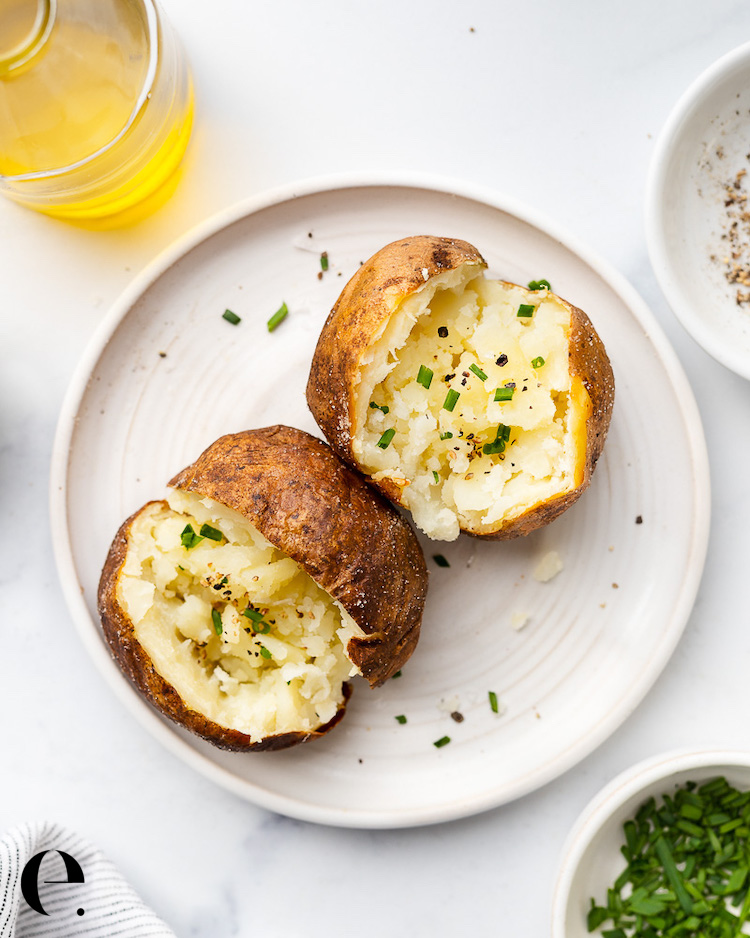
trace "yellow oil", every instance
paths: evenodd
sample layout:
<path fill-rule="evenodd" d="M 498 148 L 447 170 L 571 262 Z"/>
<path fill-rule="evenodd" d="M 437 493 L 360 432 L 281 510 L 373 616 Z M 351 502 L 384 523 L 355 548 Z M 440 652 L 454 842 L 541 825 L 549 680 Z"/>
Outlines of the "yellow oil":
<path fill-rule="evenodd" d="M 193 95 L 189 73 L 178 45 L 165 23 L 159 23 L 158 56 L 154 67 L 147 10 L 151 0 L 0 0 L 0 187 L 13 198 L 40 211 L 77 221 L 117 216 L 123 223 L 135 221 L 164 201 L 172 187 L 164 187 L 182 159 L 190 134 L 193 117 Z"/>

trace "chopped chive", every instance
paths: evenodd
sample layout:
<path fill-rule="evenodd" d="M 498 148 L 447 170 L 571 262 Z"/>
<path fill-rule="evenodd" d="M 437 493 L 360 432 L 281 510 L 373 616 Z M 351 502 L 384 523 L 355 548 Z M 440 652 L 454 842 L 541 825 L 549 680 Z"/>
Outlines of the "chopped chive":
<path fill-rule="evenodd" d="M 418 375 L 416 381 L 426 389 L 429 389 L 433 376 L 433 371 L 423 365 L 420 365 Z"/>
<path fill-rule="evenodd" d="M 534 369 L 541 368 L 545 363 L 545 358 L 539 356 L 532 359 L 531 364 Z"/>
<path fill-rule="evenodd" d="M 369 405 L 371 409 L 376 409 L 380 410 L 384 414 L 389 414 L 389 409 L 388 405 L 380 405 L 373 401 L 371 401 Z"/>
<path fill-rule="evenodd" d="M 439 475 L 437 471 L 433 469 L 433 475 L 435 483 L 438 484 L 439 482 Z"/>
<path fill-rule="evenodd" d="M 499 713 L 497 694 L 493 691 L 488 691 L 489 702 L 490 706 L 493 713 Z"/>
<path fill-rule="evenodd" d="M 277 327 L 286 317 L 289 311 L 286 302 L 283 302 L 281 306 L 270 318 L 267 323 L 268 332 L 274 331 Z"/>
<path fill-rule="evenodd" d="M 442 553 L 433 555 L 433 559 L 438 566 L 444 568 L 451 567 L 449 562 Z"/>
<path fill-rule="evenodd" d="M 530 304 L 520 304 L 517 313 L 517 317 L 524 318 L 531 318 L 533 315 L 535 309 L 534 305 Z"/>
<path fill-rule="evenodd" d="M 386 449 L 389 445 L 393 438 L 395 434 L 395 429 L 392 428 L 385 430 L 377 444 L 381 449 Z"/>
<path fill-rule="evenodd" d="M 625 841 L 620 850 L 628 863 L 606 893 L 606 902 L 600 904 L 591 898 L 586 924 L 590 930 L 600 929 L 607 921 L 612 924 L 601 932 L 604 938 L 684 938 L 694 935 L 719 938 L 739 938 L 750 914 L 750 889 L 747 884 L 750 871 L 750 827 L 748 823 L 750 792 L 733 789 L 722 777 L 703 785 L 688 781 L 671 793 L 663 794 L 658 805 L 655 798 L 649 798 L 623 826 Z"/>
<path fill-rule="evenodd" d="M 241 321 L 241 317 L 240 317 L 232 311 L 230 309 L 226 309 L 222 315 L 222 318 L 234 325 L 238 325 Z"/>
<path fill-rule="evenodd" d="M 270 624 L 265 621 L 263 614 L 262 614 L 250 606 L 248 606 L 241 614 L 251 620 L 252 628 L 256 634 L 268 634 L 270 631 Z"/>
<path fill-rule="evenodd" d="M 654 848 L 660 860 L 665 873 L 674 890 L 680 905 L 687 914 L 691 914 L 693 907 L 693 903 L 687 891 L 681 874 L 676 865 L 667 841 L 661 835 L 654 844 Z"/>
<path fill-rule="evenodd" d="M 541 289 L 551 290 L 551 285 L 548 280 L 544 279 L 537 280 L 533 280 L 528 283 L 528 289 L 534 291 L 543 290 Z"/>
<path fill-rule="evenodd" d="M 483 381 L 487 380 L 487 374 L 477 365 L 472 363 L 469 367 L 469 371 L 473 372 L 473 373 Z"/>
<path fill-rule="evenodd" d="M 597 906 L 592 898 L 590 909 L 587 916 L 587 928 L 590 933 L 597 929 L 606 921 L 611 917 L 609 910 L 603 907 Z"/>
<path fill-rule="evenodd" d="M 447 431 L 440 434 L 440 440 L 444 440 L 453 438 L 453 434 L 451 431 Z"/>
<path fill-rule="evenodd" d="M 501 438 L 497 438 L 490 443 L 485 443 L 482 448 L 483 455 L 495 455 L 503 453 L 505 449 L 505 443 Z"/>
<path fill-rule="evenodd" d="M 448 736 L 444 736 L 439 739 L 432 744 L 437 748 L 441 748 L 450 743 L 452 739 Z"/>
<path fill-rule="evenodd" d="M 495 390 L 494 399 L 495 402 L 512 400 L 515 389 L 514 387 L 503 386 L 505 387 L 500 387 Z"/>
<path fill-rule="evenodd" d="M 402 725 L 407 723 L 407 717 L 404 715 L 399 715 L 395 716 L 395 718 L 398 723 Z"/>
<path fill-rule="evenodd" d="M 267 660 L 271 659 L 272 655 L 270 651 L 264 646 L 260 644 L 259 650 L 262 657 Z"/>
<path fill-rule="evenodd" d="M 201 536 L 216 541 L 220 541 L 223 539 L 223 535 L 221 531 L 206 523 L 204 523 L 201 527 L 199 532 Z"/>
<path fill-rule="evenodd" d="M 450 388 L 443 403 L 442 408 L 452 413 L 460 396 L 460 393 Z"/>
<path fill-rule="evenodd" d="M 212 608 L 211 613 L 212 621 L 215 632 L 218 637 L 222 634 L 223 630 L 221 615 L 217 609 Z"/>
<path fill-rule="evenodd" d="M 491 442 L 483 445 L 482 450 L 485 455 L 499 454 L 505 451 L 506 445 L 510 438 L 511 427 L 502 423 L 498 425 L 495 439 Z"/>
<path fill-rule="evenodd" d="M 191 524 L 188 523 L 181 533 L 181 542 L 183 547 L 190 549 L 194 547 L 204 539 L 201 535 L 196 534 Z"/>
<path fill-rule="evenodd" d="M 398 671 L 392 675 L 392 679 L 400 678 L 402 675 L 402 670 L 400 670 Z"/>
<path fill-rule="evenodd" d="M 328 255 L 325 250 L 320 257 L 320 263 L 322 271 L 327 271 L 329 268 L 329 262 Z"/>

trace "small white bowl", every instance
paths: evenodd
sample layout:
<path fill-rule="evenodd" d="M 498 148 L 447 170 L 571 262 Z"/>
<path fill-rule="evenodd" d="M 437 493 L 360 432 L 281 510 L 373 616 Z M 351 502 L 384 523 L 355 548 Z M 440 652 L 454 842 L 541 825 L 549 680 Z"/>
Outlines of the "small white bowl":
<path fill-rule="evenodd" d="M 750 789 L 750 752 L 732 751 L 690 751 L 672 752 L 647 760 L 624 772 L 601 791 L 589 804 L 576 822 L 563 850 L 552 905 L 552 938 L 591 938 L 586 922 L 592 896 L 601 905 L 606 898 L 606 892 L 626 865 L 619 848 L 624 842 L 623 825 L 649 797 L 670 793 L 688 781 L 702 782 L 720 776 L 739 789 Z"/>
<path fill-rule="evenodd" d="M 741 169 L 749 173 L 742 181 L 750 205 L 750 42 L 725 55 L 699 76 L 678 101 L 660 135 L 651 164 L 646 197 L 646 232 L 651 261 L 660 285 L 675 315 L 696 341 L 719 362 L 746 378 L 750 378 L 750 302 L 737 305 L 738 289 L 747 294 L 750 288 L 727 281 L 727 259 L 732 254 L 728 235 L 730 223 L 739 213 L 740 205 L 726 207 L 727 185 L 732 185 Z M 750 224 L 742 223 L 746 234 L 739 240 L 746 248 L 744 262 L 750 264 Z"/>

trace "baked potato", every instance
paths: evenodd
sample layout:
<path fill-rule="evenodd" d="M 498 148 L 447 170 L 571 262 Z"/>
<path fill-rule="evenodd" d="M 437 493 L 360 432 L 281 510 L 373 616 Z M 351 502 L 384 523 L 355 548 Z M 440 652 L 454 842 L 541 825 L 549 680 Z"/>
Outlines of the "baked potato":
<path fill-rule="evenodd" d="M 554 293 L 545 281 L 527 287 L 485 278 L 486 263 L 475 247 L 465 241 L 418 235 L 389 244 L 362 265 L 346 285 L 323 327 L 314 355 L 307 388 L 308 406 L 332 447 L 395 504 L 408 508 L 417 526 L 434 540 L 454 540 L 461 531 L 481 537 L 503 539 L 525 535 L 554 519 L 577 500 L 588 485 L 605 441 L 614 399 L 614 377 L 604 346 L 586 314 Z"/>
<path fill-rule="evenodd" d="M 277 426 L 222 437 L 169 483 L 167 499 L 148 503 L 121 525 L 109 552 L 99 584 L 99 608 L 103 629 L 114 657 L 128 678 L 163 714 L 220 747 L 237 750 L 280 749 L 324 734 L 343 717 L 352 675 L 362 674 L 372 687 L 381 684 L 403 666 L 417 644 L 428 576 L 421 548 L 409 524 L 321 441 L 299 430 Z"/>

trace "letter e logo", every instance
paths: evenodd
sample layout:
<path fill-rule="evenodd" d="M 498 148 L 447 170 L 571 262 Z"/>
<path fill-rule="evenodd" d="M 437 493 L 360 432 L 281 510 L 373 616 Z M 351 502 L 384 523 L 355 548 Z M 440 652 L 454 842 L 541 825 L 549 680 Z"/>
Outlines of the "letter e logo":
<path fill-rule="evenodd" d="M 24 867 L 21 877 L 21 891 L 28 905 L 35 911 L 44 915 L 50 914 L 44 909 L 40 898 L 38 887 L 39 883 L 38 879 L 40 867 L 43 859 L 47 853 L 58 853 L 64 861 L 67 875 L 67 880 L 43 881 L 47 883 L 84 883 L 84 875 L 81 867 L 75 858 L 62 851 L 42 851 L 31 858 Z M 82 915 L 84 910 L 80 909 L 76 913 Z"/>

